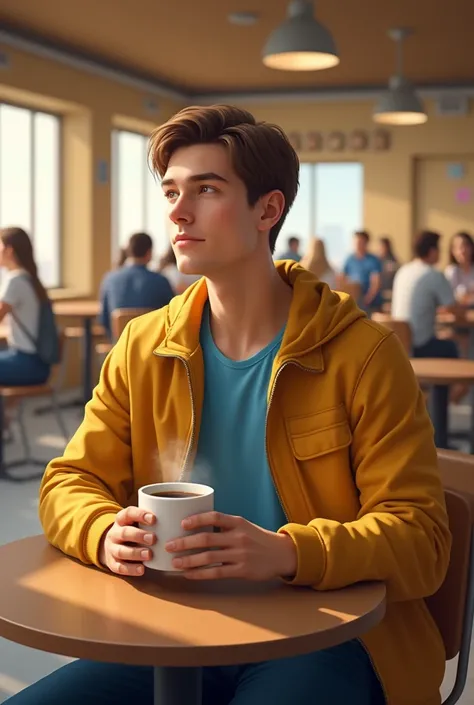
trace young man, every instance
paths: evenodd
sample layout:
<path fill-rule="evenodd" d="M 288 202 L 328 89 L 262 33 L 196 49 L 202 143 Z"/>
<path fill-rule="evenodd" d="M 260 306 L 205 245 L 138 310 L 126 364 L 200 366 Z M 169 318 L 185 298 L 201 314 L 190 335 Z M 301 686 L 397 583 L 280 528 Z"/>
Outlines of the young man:
<path fill-rule="evenodd" d="M 456 343 L 449 339 L 438 339 L 436 335 L 436 317 L 438 310 L 455 313 L 461 309 L 456 302 L 452 288 L 444 274 L 435 268 L 440 256 L 439 247 L 440 234 L 430 231 L 422 231 L 416 238 L 414 248 L 414 259 L 400 268 L 395 277 L 392 295 L 392 315 L 395 319 L 409 322 L 413 338 L 413 353 L 414 357 L 435 358 L 455 358 L 459 356 Z M 449 388 L 445 386 L 434 386 L 432 397 L 432 410 L 435 429 L 435 440 L 437 447 L 445 447 L 447 434 L 446 423 L 446 409 L 448 405 Z M 459 398 L 466 394 L 465 385 L 459 385 L 454 389 L 455 397 Z"/>
<path fill-rule="evenodd" d="M 160 176 L 173 228 L 171 237 L 180 270 L 205 276 L 166 308 L 131 322 L 103 366 L 101 379 L 82 424 L 63 455 L 48 466 L 41 488 L 40 515 L 50 543 L 84 562 L 138 579 L 144 572 L 142 561 L 150 555 L 152 539 L 135 525 L 148 519 L 136 506 L 138 488 L 147 483 L 179 477 L 200 479 L 198 469 L 204 466 L 215 489 L 216 512 L 196 516 L 189 527 L 216 526 L 222 531 L 179 539 L 167 546 L 187 580 L 238 578 L 260 581 L 279 577 L 293 584 L 328 590 L 367 580 L 382 580 L 387 585 L 388 603 L 385 620 L 360 640 L 294 659 L 205 670 L 203 705 L 307 705 L 379 705 L 438 704 L 445 657 L 441 639 L 423 599 L 440 587 L 449 561 L 450 537 L 432 433 L 423 398 L 397 337 L 369 321 L 348 296 L 335 293 L 294 262 L 272 263 L 272 253 L 278 233 L 297 192 L 299 162 L 280 128 L 256 121 L 248 112 L 228 106 L 188 107 L 155 131 L 150 145 L 151 163 Z M 152 703 L 152 670 L 77 661 L 12 699 L 15 705 Z M 202 550 L 185 558 L 180 554 L 190 546 Z"/>
<path fill-rule="evenodd" d="M 363 309 L 369 312 L 373 311 L 380 307 L 382 303 L 381 288 L 382 263 L 376 256 L 368 252 L 368 248 L 370 237 L 366 231 L 357 231 L 354 235 L 354 253 L 348 257 L 343 268 L 343 272 L 344 276 L 353 281 L 359 282 L 362 289 L 362 299 L 360 303 Z"/>
<path fill-rule="evenodd" d="M 112 338 L 111 323 L 111 315 L 114 310 L 121 308 L 144 308 L 157 309 L 167 305 L 174 295 L 169 282 L 162 274 L 150 271 L 147 267 L 152 258 L 153 241 L 147 233 L 139 232 L 131 236 L 126 250 L 127 254 L 126 264 L 120 268 L 106 275 L 101 285 L 101 314 L 100 319 L 110 338 Z"/>

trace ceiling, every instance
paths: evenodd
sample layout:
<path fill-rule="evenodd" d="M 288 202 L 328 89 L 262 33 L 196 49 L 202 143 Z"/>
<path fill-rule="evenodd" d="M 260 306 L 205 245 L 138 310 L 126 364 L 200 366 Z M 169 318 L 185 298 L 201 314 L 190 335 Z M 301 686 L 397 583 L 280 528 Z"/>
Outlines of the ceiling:
<path fill-rule="evenodd" d="M 0 28 L 29 33 L 51 42 L 175 87 L 190 94 L 201 93 L 294 90 L 309 88 L 358 88 L 384 85 L 394 68 L 394 45 L 385 32 L 392 26 L 407 26 L 415 28 L 416 34 L 407 40 L 405 52 L 406 75 L 419 84 L 468 83 L 474 79 L 474 52 L 472 48 L 472 28 L 474 24 L 474 1 L 468 0 L 435 1 L 431 0 L 320 0 L 316 3 L 318 18 L 333 32 L 342 60 L 338 67 L 320 72 L 300 73 L 281 72 L 264 67 L 261 61 L 261 50 L 267 36 L 286 16 L 287 0 L 179 0 L 172 2 L 161 0 L 9 0 L 0 0 Z M 237 10 L 254 11 L 260 13 L 260 21 L 252 27 L 233 26 L 227 22 L 227 13 Z"/>

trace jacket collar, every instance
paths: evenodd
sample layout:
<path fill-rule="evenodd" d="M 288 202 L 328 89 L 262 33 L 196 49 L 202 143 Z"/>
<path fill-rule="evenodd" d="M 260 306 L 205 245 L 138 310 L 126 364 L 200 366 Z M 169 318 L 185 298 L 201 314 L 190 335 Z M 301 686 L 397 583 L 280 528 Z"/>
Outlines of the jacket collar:
<path fill-rule="evenodd" d="M 347 295 L 333 292 L 312 274 L 293 261 L 286 260 L 275 263 L 279 274 L 293 289 L 293 296 L 287 324 L 280 349 L 275 361 L 276 366 L 280 366 L 290 361 L 314 371 L 323 371 L 324 364 L 321 346 L 353 322 L 365 315 Z M 186 290 L 184 294 L 173 299 L 168 308 L 168 319 L 165 337 L 154 351 L 158 355 L 175 356 L 188 360 L 199 348 L 200 327 L 204 306 L 208 298 L 206 280 L 202 278 Z"/>

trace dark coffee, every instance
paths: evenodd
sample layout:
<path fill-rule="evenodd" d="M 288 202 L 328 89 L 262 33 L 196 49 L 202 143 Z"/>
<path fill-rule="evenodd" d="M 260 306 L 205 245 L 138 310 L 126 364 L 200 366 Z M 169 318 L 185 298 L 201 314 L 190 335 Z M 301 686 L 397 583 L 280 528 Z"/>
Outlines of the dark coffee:
<path fill-rule="evenodd" d="M 200 495 L 195 493 L 182 491 L 156 491 L 151 494 L 150 492 L 151 496 L 158 497 L 170 498 L 174 499 L 195 497 Z"/>

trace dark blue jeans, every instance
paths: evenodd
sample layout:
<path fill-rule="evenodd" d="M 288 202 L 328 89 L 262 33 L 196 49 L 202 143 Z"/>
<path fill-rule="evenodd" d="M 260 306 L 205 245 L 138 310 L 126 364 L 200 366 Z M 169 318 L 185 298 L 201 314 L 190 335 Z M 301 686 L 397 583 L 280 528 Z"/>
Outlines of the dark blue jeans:
<path fill-rule="evenodd" d="M 430 412 L 435 432 L 435 443 L 438 448 L 448 448 L 448 417 L 449 387 L 445 386 L 433 386 L 431 394 L 431 405 Z M 460 357 L 455 341 L 433 338 L 425 344 L 414 348 L 413 352 L 415 358 L 447 358 L 451 359 Z"/>
<path fill-rule="evenodd" d="M 299 657 L 240 666 L 205 668 L 203 683 L 203 705 L 340 705 L 383 705 L 385 701 L 381 687 L 363 647 L 356 640 L 333 648 Z M 9 705 L 153 705 L 153 669 L 149 667 L 128 666 L 87 661 L 76 661 L 61 668 L 8 700 Z"/>
<path fill-rule="evenodd" d="M 17 386 L 25 386 L 45 383 L 50 374 L 50 366 L 46 364 L 35 354 L 31 354 L 10 348 L 4 350 L 0 350 L 0 385 Z"/>

